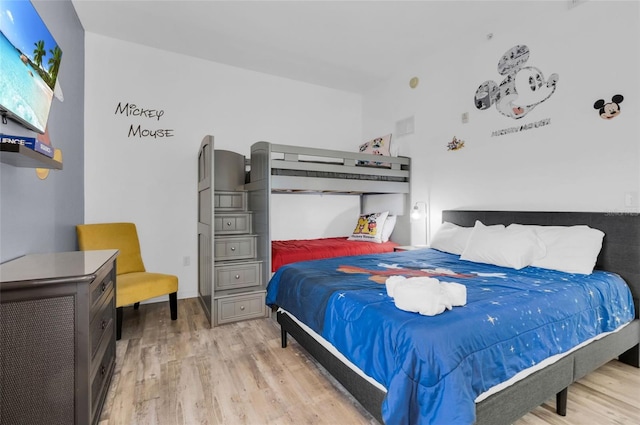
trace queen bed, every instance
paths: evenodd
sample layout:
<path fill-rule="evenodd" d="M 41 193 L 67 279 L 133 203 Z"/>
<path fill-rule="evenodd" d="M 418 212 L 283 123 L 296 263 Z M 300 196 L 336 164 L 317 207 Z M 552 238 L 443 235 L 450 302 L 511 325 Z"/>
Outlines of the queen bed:
<path fill-rule="evenodd" d="M 615 357 L 639 368 L 640 323 L 637 311 L 640 290 L 640 218 L 632 214 L 481 211 L 444 211 L 443 221 L 471 228 L 477 219 L 486 225 L 515 223 L 560 226 L 583 225 L 602 230 L 605 235 L 594 273 L 586 275 L 529 267 L 515 269 L 460 260 L 459 256 L 432 249 L 297 263 L 282 267 L 273 277 L 269 285 L 266 303 L 279 306 L 278 318 L 285 347 L 287 334 L 291 335 L 353 394 L 374 417 L 387 424 L 452 423 L 508 424 L 555 395 L 559 414 L 565 413 L 569 385 Z M 431 317 L 396 309 L 394 301 L 385 290 L 384 281 L 394 275 L 431 277 L 465 285 L 468 298 L 467 304 Z"/>

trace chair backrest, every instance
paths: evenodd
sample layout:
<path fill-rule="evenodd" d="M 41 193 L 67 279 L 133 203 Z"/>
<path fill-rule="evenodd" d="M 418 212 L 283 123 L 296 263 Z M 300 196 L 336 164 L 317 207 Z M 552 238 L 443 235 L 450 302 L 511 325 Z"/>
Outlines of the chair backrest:
<path fill-rule="evenodd" d="M 120 250 L 116 263 L 116 275 L 134 272 L 145 272 L 144 264 L 142 260 L 139 242 L 136 227 L 134 223 L 101 223 L 99 224 L 92 224 L 76 225 L 79 249 L 84 251 L 89 250 L 116 249 Z"/>

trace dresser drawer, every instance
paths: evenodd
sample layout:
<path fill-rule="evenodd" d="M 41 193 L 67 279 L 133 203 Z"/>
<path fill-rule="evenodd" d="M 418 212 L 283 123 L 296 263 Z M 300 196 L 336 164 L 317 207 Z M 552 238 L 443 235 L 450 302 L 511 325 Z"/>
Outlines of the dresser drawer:
<path fill-rule="evenodd" d="M 245 259 L 251 259 L 256 257 L 256 235 L 244 235 L 242 236 L 228 236 L 216 238 L 214 242 L 214 256 L 216 261 L 236 260 Z"/>
<path fill-rule="evenodd" d="M 236 262 L 216 263 L 214 268 L 215 272 L 215 290 L 223 290 L 257 286 L 261 286 L 261 278 L 262 262 L 257 261 L 255 262 Z"/>
<path fill-rule="evenodd" d="M 226 213 L 216 214 L 214 220 L 214 232 L 219 235 L 232 234 L 250 234 L 252 231 L 252 215 L 248 211 L 243 213 Z"/>
<path fill-rule="evenodd" d="M 102 305 L 107 294 L 115 289 L 115 268 L 112 267 L 106 275 L 100 279 L 98 277 L 90 286 L 90 304 L 91 306 L 90 315 L 91 320 Z"/>
<path fill-rule="evenodd" d="M 231 191 L 227 192 L 223 191 L 216 191 L 214 194 L 214 208 L 218 211 L 245 211 L 247 208 L 247 196 L 246 192 L 242 191 Z"/>
<path fill-rule="evenodd" d="M 90 325 L 90 358 L 93 359 L 103 338 L 113 338 L 114 332 L 114 315 L 115 307 L 114 290 L 106 292 L 103 304 L 100 307 L 97 313 L 92 317 Z"/>
<path fill-rule="evenodd" d="M 265 317 L 266 313 L 265 296 L 265 292 L 259 292 L 216 299 L 217 311 L 217 323 L 222 324 L 247 319 Z"/>
<path fill-rule="evenodd" d="M 95 363 L 90 386 L 91 412 L 92 424 L 97 424 L 104 400 L 105 400 L 115 365 L 115 340 L 106 341 L 106 339 L 99 350 L 103 357 L 99 357 L 99 362 Z"/>

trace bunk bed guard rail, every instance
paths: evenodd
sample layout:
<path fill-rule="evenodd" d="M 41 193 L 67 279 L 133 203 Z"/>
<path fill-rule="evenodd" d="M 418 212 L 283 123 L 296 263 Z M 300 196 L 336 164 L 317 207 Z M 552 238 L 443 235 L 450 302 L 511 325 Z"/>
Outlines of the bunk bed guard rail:
<path fill-rule="evenodd" d="M 304 192 L 367 193 L 409 193 L 410 167 L 410 157 L 392 157 L 350 152 L 258 142 L 251 146 L 250 190 L 259 186 L 272 192 Z"/>

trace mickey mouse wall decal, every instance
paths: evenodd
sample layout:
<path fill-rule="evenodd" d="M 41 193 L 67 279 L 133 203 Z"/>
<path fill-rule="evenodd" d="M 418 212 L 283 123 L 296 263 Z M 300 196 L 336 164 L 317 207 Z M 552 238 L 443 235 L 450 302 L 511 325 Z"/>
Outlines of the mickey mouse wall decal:
<path fill-rule="evenodd" d="M 505 77 L 499 85 L 492 80 L 488 80 L 481 84 L 475 93 L 474 102 L 477 109 L 484 110 L 495 104 L 497 111 L 508 117 L 515 119 L 521 119 L 538 105 L 545 101 L 555 92 L 559 74 L 552 73 L 546 81 L 541 70 L 533 66 L 524 66 L 529 58 L 530 51 L 526 45 L 516 45 L 507 51 L 498 62 L 498 72 Z"/>
<path fill-rule="evenodd" d="M 608 103 L 605 103 L 604 99 L 599 99 L 594 103 L 593 108 L 599 110 L 600 117 L 607 120 L 614 118 L 619 115 L 621 111 L 620 104 L 624 98 L 621 94 L 617 94 L 612 97 L 612 101 Z"/>

